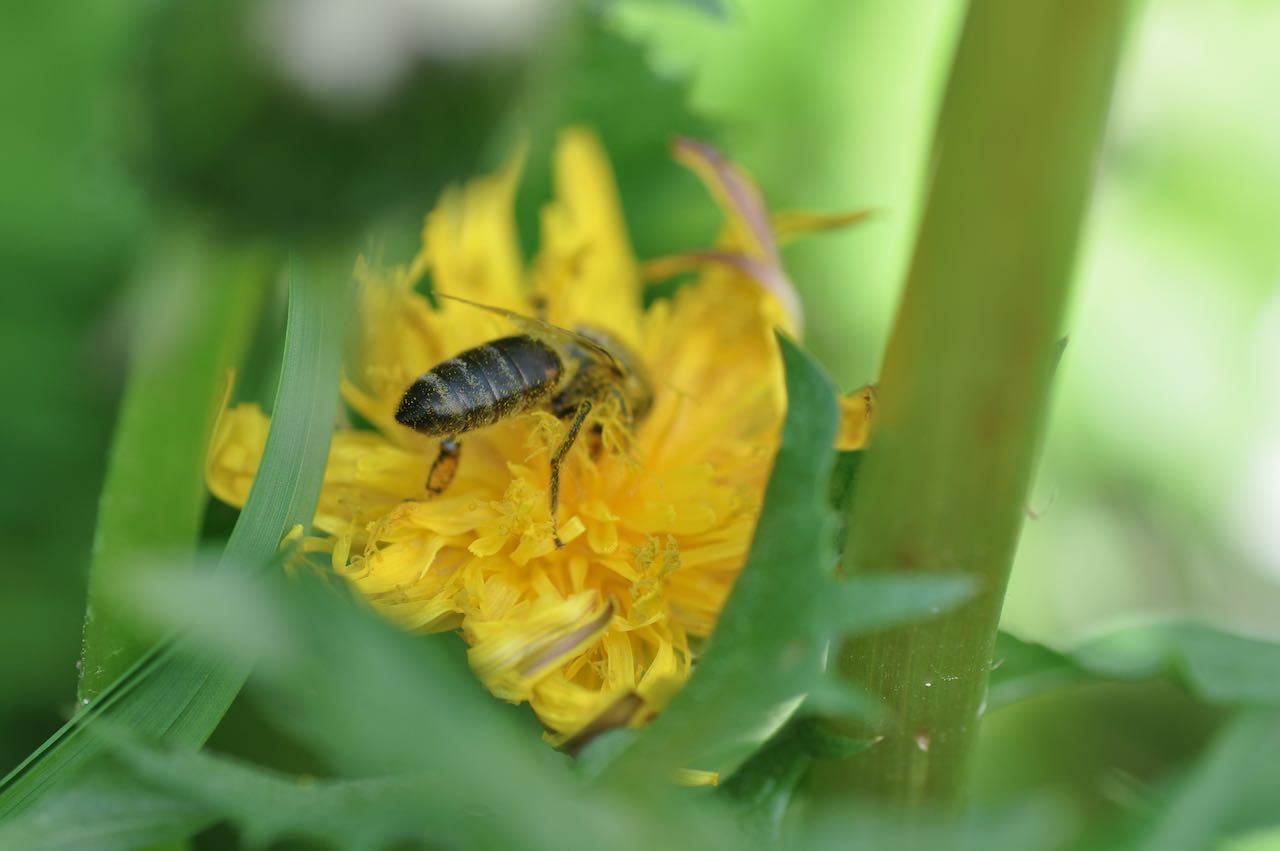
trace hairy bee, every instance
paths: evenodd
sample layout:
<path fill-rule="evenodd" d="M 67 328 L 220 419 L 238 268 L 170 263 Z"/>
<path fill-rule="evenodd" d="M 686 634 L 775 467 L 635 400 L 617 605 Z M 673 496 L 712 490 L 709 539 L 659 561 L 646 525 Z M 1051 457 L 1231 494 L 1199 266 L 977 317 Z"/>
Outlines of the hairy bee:
<path fill-rule="evenodd" d="M 571 424 L 550 460 L 550 514 L 556 547 L 562 546 L 556 525 L 561 465 L 594 407 L 612 398 L 617 402 L 619 414 L 630 428 L 641 420 L 652 403 L 652 390 L 638 358 L 626 346 L 604 330 L 584 326 L 569 330 L 544 321 L 464 299 L 438 294 L 507 317 L 523 332 L 481 344 L 440 363 L 415 380 L 403 396 L 395 415 L 396 421 L 423 434 L 444 438 L 427 478 L 427 490 L 437 495 L 447 488 L 457 470 L 461 454 L 460 435 L 529 411 L 546 410 Z"/>

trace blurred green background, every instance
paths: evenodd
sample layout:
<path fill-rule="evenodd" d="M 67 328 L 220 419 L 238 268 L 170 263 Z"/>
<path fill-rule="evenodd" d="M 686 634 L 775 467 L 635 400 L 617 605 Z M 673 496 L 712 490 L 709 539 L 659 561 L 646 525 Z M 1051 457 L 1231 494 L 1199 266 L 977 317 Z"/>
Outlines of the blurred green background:
<path fill-rule="evenodd" d="M 596 125 L 612 153 L 640 256 L 707 244 L 718 216 L 693 179 L 669 161 L 665 143 L 678 132 L 709 137 L 756 175 L 774 207 L 875 208 L 874 219 L 848 232 L 815 237 L 788 250 L 788 260 L 809 311 L 809 343 L 845 390 L 873 379 L 907 264 L 924 185 L 931 127 L 964 4 L 926 0 L 617 3 L 540 22 L 516 49 L 473 58 L 370 95 L 389 70 L 336 61 L 296 113 L 266 108 L 301 138 L 321 138 L 335 127 L 370 128 L 354 161 L 371 164 L 354 179 L 320 151 L 297 168 L 316 193 L 303 216 L 263 194 L 294 156 L 253 142 L 273 136 L 215 74 L 175 80 L 165 62 L 239 62 L 234 56 L 157 49 L 162 35 L 216 43 L 188 21 L 165 22 L 102 0 L 75 5 L 8 4 L 0 31 L 0 115 L 0 269 L 4 270 L 0 341 L 6 409 L 0 425 L 5 485 L 0 510 L 8 550 L 0 608 L 0 764 L 11 767 L 55 729 L 72 708 L 95 511 L 140 298 L 138 275 L 173 219 L 213 213 L 216 229 L 269 238 L 313 236 L 363 218 L 381 223 L 386 259 L 400 259 L 441 181 L 492 162 L 521 131 L 531 137 L 530 173 L 519 202 L 525 250 L 534 247 L 537 206 L 547 193 L 546 153 L 555 127 L 572 120 Z M 1280 639 L 1280 189 L 1280 118 L 1268 80 L 1280 79 L 1280 6 L 1251 0 L 1150 0 L 1136 5 L 1078 267 L 1074 310 L 1050 428 L 1007 603 L 1005 625 L 1018 635 L 1061 647 L 1135 619 L 1186 615 Z M 994 799 L 1037 785 L 1073 786 L 1085 807 L 1123 799 L 1132 776 L 1153 776 L 1198 746 L 1213 718 L 1163 687 L 1081 689 L 1064 701 L 992 714 L 984 734 L 983 793 Z M 219 147 L 167 131 L 201 123 L 245 128 L 232 164 L 245 172 L 227 184 L 210 181 Z M 1035 733 L 1047 724 L 1099 730 L 1104 719 L 1109 732 L 1064 747 Z M 402 160 L 425 169 L 379 172 L 375 164 Z"/>

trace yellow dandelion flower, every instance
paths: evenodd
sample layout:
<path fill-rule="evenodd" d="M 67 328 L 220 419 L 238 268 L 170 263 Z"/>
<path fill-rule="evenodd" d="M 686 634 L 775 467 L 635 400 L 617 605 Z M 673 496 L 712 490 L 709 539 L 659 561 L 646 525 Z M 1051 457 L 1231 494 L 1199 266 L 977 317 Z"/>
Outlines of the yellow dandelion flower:
<path fill-rule="evenodd" d="M 384 614 L 413 631 L 461 630 L 476 674 L 498 698 L 529 703 L 556 745 L 571 745 L 607 727 L 639 724 L 657 712 L 690 674 L 699 643 L 709 635 L 746 556 L 779 437 L 786 395 L 773 328 L 800 333 L 799 304 L 781 268 L 775 232 L 753 183 L 706 144 L 676 142 L 676 158 L 700 175 L 729 216 L 719 247 L 639 265 L 632 253 L 610 168 L 594 135 L 577 129 L 563 133 L 555 157 L 555 199 L 543 210 L 541 251 L 528 270 L 522 268 L 511 210 L 522 164 L 518 153 L 498 173 L 446 192 L 425 221 L 421 251 L 410 265 L 381 272 L 359 262 L 361 342 L 343 383 L 344 399 L 377 430 L 340 429 L 335 433 L 315 521 L 335 569 Z M 634 352 L 652 387 L 652 405 L 630 430 L 614 406 L 603 406 L 586 421 L 599 439 L 575 441 L 563 464 L 559 510 L 554 522 L 549 511 L 550 455 L 562 443 L 568 423 L 547 412 L 524 413 L 462 435 L 459 462 L 444 492 L 432 495 L 425 485 L 440 442 L 397 424 L 394 416 L 407 387 L 434 365 L 477 345 L 518 332 L 509 321 L 473 305 L 442 298 L 436 308 L 415 289 L 429 275 L 434 290 L 570 328 L 603 332 Z M 265 443 L 269 419 L 253 404 L 224 411 L 211 446 L 208 477 L 212 493 L 229 504 L 244 505 Z M 671 298 L 642 309 L 643 281 L 681 271 L 697 275 Z M 790 215 L 786 229 L 826 227 L 834 218 Z M 845 428 L 846 444 L 866 439 L 856 425 Z M 845 409 L 865 418 L 866 404 Z"/>

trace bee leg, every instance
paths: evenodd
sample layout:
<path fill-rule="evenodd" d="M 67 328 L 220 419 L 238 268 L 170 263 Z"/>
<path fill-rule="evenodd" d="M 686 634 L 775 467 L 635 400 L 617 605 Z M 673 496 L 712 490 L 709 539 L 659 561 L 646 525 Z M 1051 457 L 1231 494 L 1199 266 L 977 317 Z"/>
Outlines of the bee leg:
<path fill-rule="evenodd" d="M 603 436 L 603 427 L 599 424 L 595 424 L 588 432 L 586 436 L 588 451 L 590 458 L 594 461 L 598 460 L 604 449 Z"/>
<path fill-rule="evenodd" d="M 426 483 L 426 489 L 433 495 L 439 495 L 448 487 L 455 475 L 460 459 L 461 446 L 456 437 L 446 437 L 441 442 L 439 451 L 430 468 Z"/>
<path fill-rule="evenodd" d="M 535 293 L 530 296 L 530 303 L 533 308 L 535 317 L 543 322 L 547 321 L 548 305 L 546 296 L 539 293 Z"/>
<path fill-rule="evenodd" d="M 565 437 L 551 459 L 550 466 L 550 514 L 552 525 L 554 542 L 557 549 L 565 546 L 558 536 L 557 515 L 558 507 L 561 464 L 576 439 L 581 428 L 592 407 L 592 401 L 584 400 L 579 404 L 571 424 Z"/>

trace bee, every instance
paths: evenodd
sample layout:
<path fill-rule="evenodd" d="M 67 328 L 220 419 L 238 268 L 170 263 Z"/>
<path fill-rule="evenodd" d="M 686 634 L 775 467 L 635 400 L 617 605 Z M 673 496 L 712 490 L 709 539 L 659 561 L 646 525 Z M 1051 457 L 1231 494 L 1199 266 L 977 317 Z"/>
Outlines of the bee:
<path fill-rule="evenodd" d="M 652 403 L 652 389 L 638 357 L 610 332 L 584 325 L 571 330 L 507 310 L 437 293 L 441 296 L 507 317 L 522 332 L 478 345 L 440 363 L 416 379 L 405 392 L 394 415 L 397 422 L 423 434 L 442 438 L 439 451 L 428 473 L 426 488 L 431 494 L 441 494 L 452 481 L 461 459 L 461 435 L 527 412 L 544 409 L 570 425 L 550 460 L 549 508 L 555 545 L 562 548 L 557 525 L 561 466 L 592 411 L 613 398 L 623 422 L 630 430 L 644 418 Z M 601 426 L 597 423 L 593 430 L 598 436 Z"/>

